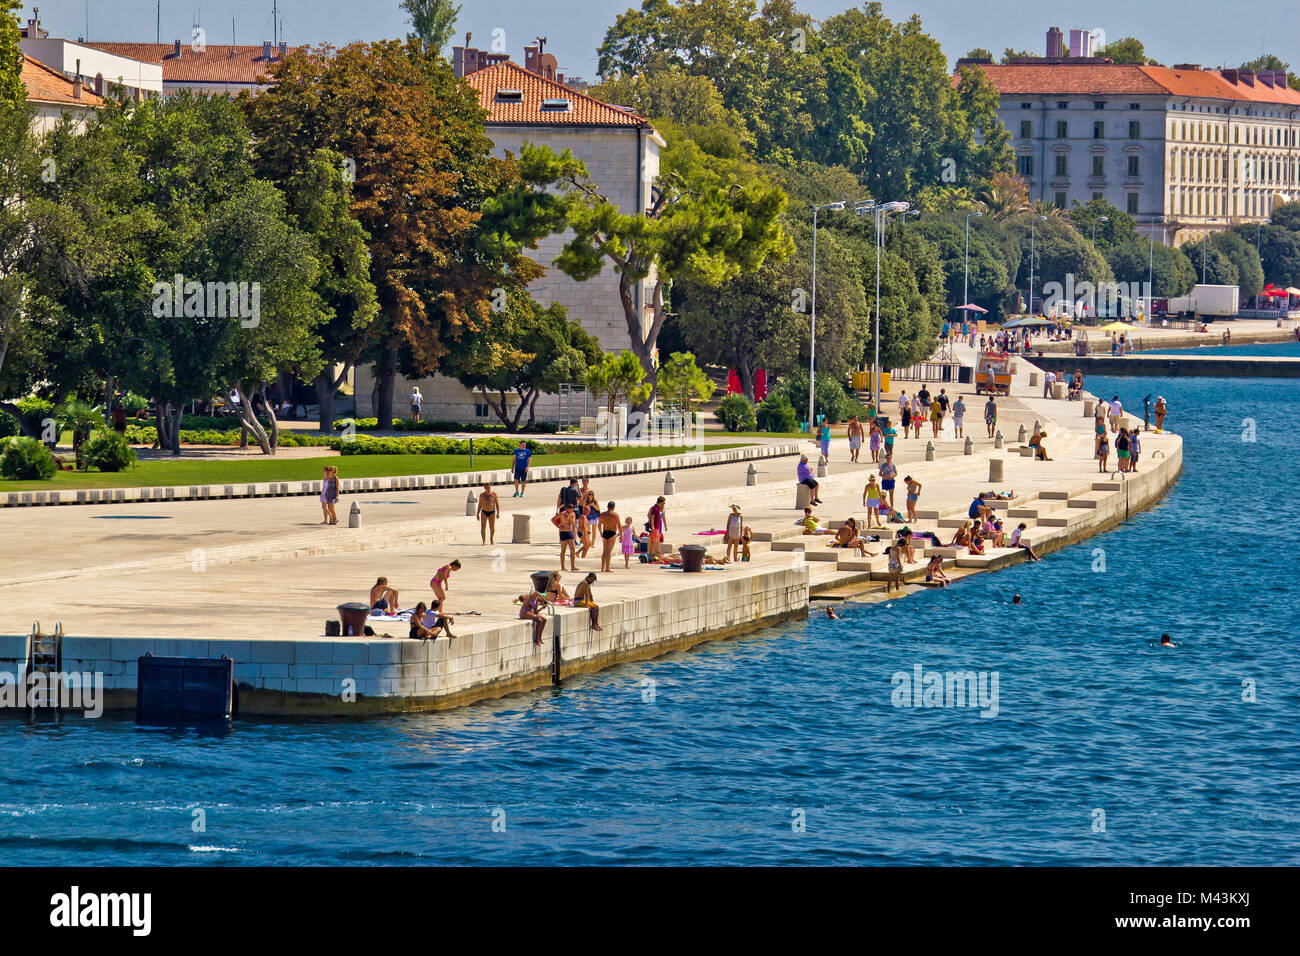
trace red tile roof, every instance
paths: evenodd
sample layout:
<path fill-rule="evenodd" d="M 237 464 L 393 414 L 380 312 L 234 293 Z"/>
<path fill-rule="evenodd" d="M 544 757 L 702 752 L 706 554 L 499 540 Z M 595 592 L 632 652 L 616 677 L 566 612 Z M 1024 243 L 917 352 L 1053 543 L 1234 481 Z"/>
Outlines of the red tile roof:
<path fill-rule="evenodd" d="M 1254 86 L 1229 82 L 1216 71 L 1179 70 L 1163 67 L 1106 64 L 1098 65 L 1001 65 L 985 64 L 979 66 L 1001 95 L 1165 95 L 1222 99 L 1295 106 L 1300 106 L 1300 92 L 1286 87 L 1269 87 L 1256 78 Z"/>
<path fill-rule="evenodd" d="M 203 52 L 196 52 L 189 44 L 181 43 L 181 56 L 175 56 L 175 43 L 91 42 L 84 45 L 106 52 L 162 66 L 164 83 L 194 83 L 261 85 L 276 59 L 264 59 L 262 46 L 208 44 Z"/>
<path fill-rule="evenodd" d="M 481 105 L 490 113 L 486 123 L 529 125 L 543 124 L 618 127 L 650 127 L 650 121 L 629 111 L 608 104 L 531 72 L 513 62 L 504 62 L 467 75 L 464 79 L 478 92 Z M 549 110 L 541 108 L 544 100 L 569 100 L 570 110 Z M 520 100 L 502 101 L 496 93 L 503 90 L 519 90 L 523 94 Z"/>
<path fill-rule="evenodd" d="M 82 98 L 78 100 L 74 95 L 75 83 L 60 72 L 24 54 L 20 74 L 25 87 L 28 101 L 70 107 L 97 107 L 104 101 L 83 83 Z"/>

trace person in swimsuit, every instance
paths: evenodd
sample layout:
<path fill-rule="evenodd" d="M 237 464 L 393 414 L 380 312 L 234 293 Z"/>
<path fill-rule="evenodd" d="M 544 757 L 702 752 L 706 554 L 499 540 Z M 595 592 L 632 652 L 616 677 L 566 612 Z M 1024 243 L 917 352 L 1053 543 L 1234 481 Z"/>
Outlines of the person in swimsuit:
<path fill-rule="evenodd" d="M 729 560 L 740 561 L 741 542 L 744 525 L 740 507 L 734 503 L 730 505 L 731 511 L 726 520 L 724 540 L 726 547 L 726 554 Z"/>
<path fill-rule="evenodd" d="M 495 522 L 499 507 L 498 496 L 492 489 L 490 484 L 486 483 L 483 486 L 483 492 L 478 496 L 477 515 L 480 521 L 480 528 L 482 543 L 487 545 L 490 531 L 491 544 L 495 544 Z"/>
<path fill-rule="evenodd" d="M 1163 424 L 1167 414 L 1167 407 L 1166 402 L 1163 396 L 1158 396 L 1153 410 L 1155 415 L 1156 423 L 1156 432 L 1161 433 L 1163 429 Z M 1300 327 L 1296 330 L 1300 333 Z"/>
<path fill-rule="evenodd" d="M 937 554 L 931 557 L 926 569 L 925 580 L 930 583 L 937 583 L 941 586 L 946 586 L 951 583 L 949 579 L 942 569 L 942 557 Z"/>
<path fill-rule="evenodd" d="M 439 568 L 429 583 L 441 607 L 446 604 L 446 590 L 448 586 L 451 572 L 461 568 L 460 560 L 456 559 L 446 565 Z"/>
<path fill-rule="evenodd" d="M 585 505 L 579 505 L 575 515 L 575 530 L 576 534 L 575 545 L 581 542 L 582 550 L 578 555 L 585 557 L 589 548 L 590 526 Z"/>
<path fill-rule="evenodd" d="M 558 571 L 551 574 L 548 582 L 546 596 L 547 601 L 553 605 L 559 605 L 572 604 L 572 599 L 561 583 L 562 574 Z"/>
<path fill-rule="evenodd" d="M 830 546 L 837 548 L 845 548 L 857 550 L 860 556 L 864 557 L 876 555 L 866 550 L 866 541 L 860 536 L 855 518 L 849 518 L 835 533 L 835 539 Z"/>
<path fill-rule="evenodd" d="M 591 630 L 602 631 L 599 623 L 599 605 L 595 602 L 592 592 L 592 585 L 597 581 L 597 576 L 594 572 L 588 574 L 578 585 L 574 592 L 573 603 L 574 607 L 585 607 L 589 609 L 589 617 Z"/>
<path fill-rule="evenodd" d="M 636 537 L 632 522 L 632 518 L 630 516 L 625 519 L 622 527 L 620 531 L 621 550 L 625 560 L 625 568 L 630 568 L 630 558 L 636 551 Z"/>
<path fill-rule="evenodd" d="M 377 580 L 375 585 L 371 587 L 369 605 L 372 612 L 380 612 L 396 614 L 399 607 L 397 590 L 389 586 L 387 577 L 380 576 Z"/>
<path fill-rule="evenodd" d="M 1104 474 L 1107 470 L 1107 462 L 1110 451 L 1109 442 L 1105 432 L 1097 438 L 1097 457 L 1099 460 L 1099 472 Z"/>
<path fill-rule="evenodd" d="M 879 512 L 882 502 L 882 492 L 876 481 L 876 477 L 873 473 L 864 489 L 862 503 L 867 508 L 868 528 L 875 527 L 883 527 L 880 518 Z"/>
<path fill-rule="evenodd" d="M 853 463 L 858 461 L 864 435 L 864 429 L 857 416 L 853 416 L 848 423 L 847 431 L 850 453 L 850 459 Z M 874 410 L 869 409 L 869 418 L 874 419 Z"/>
<path fill-rule="evenodd" d="M 969 544 L 971 534 L 971 526 L 970 522 L 965 522 L 956 532 L 953 539 L 948 546 L 961 548 Z"/>
<path fill-rule="evenodd" d="M 586 522 L 588 531 L 580 557 L 585 557 L 595 543 L 600 524 L 601 513 L 593 492 L 589 492 L 586 508 Z"/>
<path fill-rule="evenodd" d="M 414 609 L 410 620 L 409 635 L 410 639 L 429 640 L 436 636 L 431 628 L 424 624 L 427 607 L 424 602 L 419 602 Z"/>
<path fill-rule="evenodd" d="M 922 484 L 909 475 L 904 478 L 907 494 L 906 499 L 908 521 L 917 521 L 916 511 L 916 507 L 922 487 Z"/>
<path fill-rule="evenodd" d="M 903 566 L 900 551 L 897 546 L 890 546 L 886 551 L 888 558 L 888 571 L 887 594 L 894 589 L 902 590 L 902 578 Z"/>
<path fill-rule="evenodd" d="M 323 476 L 320 500 L 322 506 L 323 518 L 322 524 L 336 525 L 338 521 L 335 511 L 335 506 L 339 496 L 338 468 L 334 466 L 324 466 L 323 471 Z"/>
<path fill-rule="evenodd" d="M 871 426 L 869 441 L 872 462 L 876 464 L 879 460 L 880 451 L 883 439 L 883 435 L 878 422 L 872 421 Z"/>
<path fill-rule="evenodd" d="M 427 610 L 424 602 L 418 603 L 411 616 L 409 634 L 410 638 L 425 640 L 436 639 L 439 633 L 445 631 L 449 641 L 456 637 L 449 628 L 455 619 L 442 616 L 439 612 L 440 603 L 435 600 Z"/>
<path fill-rule="evenodd" d="M 615 510 L 615 502 L 611 501 L 607 503 L 607 510 L 598 516 L 597 525 L 602 539 L 601 570 L 607 572 L 612 570 L 610 566 L 614 547 L 622 523 L 620 517 Z"/>
<path fill-rule="evenodd" d="M 519 619 L 531 621 L 533 626 L 533 645 L 542 646 L 542 636 L 546 623 L 546 618 L 540 611 L 546 606 L 544 598 L 534 588 L 526 594 L 520 595 L 521 609 L 519 613 Z"/>
<path fill-rule="evenodd" d="M 568 555 L 571 569 L 576 571 L 576 562 L 575 537 L 577 522 L 572 506 L 564 504 L 559 511 L 551 520 L 559 531 L 561 570 L 565 569 L 565 556 Z"/>

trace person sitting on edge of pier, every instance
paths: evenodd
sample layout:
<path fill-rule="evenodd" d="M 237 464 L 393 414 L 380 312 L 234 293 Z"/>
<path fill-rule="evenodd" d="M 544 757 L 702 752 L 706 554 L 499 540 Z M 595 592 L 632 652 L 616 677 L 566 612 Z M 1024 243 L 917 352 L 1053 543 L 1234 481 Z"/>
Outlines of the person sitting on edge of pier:
<path fill-rule="evenodd" d="M 965 522 L 962 526 L 957 529 L 953 539 L 947 546 L 960 548 L 968 545 L 971 537 L 971 526 L 970 522 Z"/>
<path fill-rule="evenodd" d="M 546 606 L 545 600 L 534 586 L 528 593 L 519 596 L 521 607 L 519 614 L 519 619 L 531 621 L 533 628 L 533 642 L 535 646 L 542 646 L 542 636 L 546 623 L 546 618 L 541 612 Z"/>
<path fill-rule="evenodd" d="M 597 631 L 603 630 L 599 624 L 599 605 L 595 602 L 592 592 L 592 586 L 597 580 L 597 574 L 591 571 L 579 583 L 575 589 L 573 600 L 573 607 L 585 607 L 589 609 L 589 620 L 591 629 Z"/>
<path fill-rule="evenodd" d="M 814 479 L 812 468 L 808 465 L 808 455 L 802 455 L 797 467 L 797 481 L 809 488 L 811 493 L 810 504 L 820 504 L 821 500 L 819 496 L 819 483 Z"/>
<path fill-rule="evenodd" d="M 388 577 L 380 576 L 370 590 L 369 605 L 372 613 L 388 613 L 394 615 L 398 613 L 399 606 L 398 601 L 398 591 L 388 585 Z"/>
<path fill-rule="evenodd" d="M 972 529 L 968 546 L 969 553 L 973 555 L 984 555 L 983 539 L 980 528 L 977 526 Z"/>
<path fill-rule="evenodd" d="M 941 586 L 946 586 L 951 583 L 950 580 L 943 570 L 942 565 L 943 558 L 938 555 L 933 555 L 927 565 L 925 579 L 927 583 L 936 583 Z"/>
<path fill-rule="evenodd" d="M 835 538 L 828 546 L 836 548 L 856 549 L 861 557 L 874 556 L 876 553 L 866 551 L 866 541 L 860 536 L 855 518 L 850 517 L 835 533 Z"/>
<path fill-rule="evenodd" d="M 1027 525 L 1022 522 L 1012 533 L 1009 543 L 1010 547 L 1023 549 L 1027 554 L 1032 562 L 1040 559 L 1033 550 L 1030 545 L 1022 541 L 1022 535 L 1027 529 Z"/>
<path fill-rule="evenodd" d="M 1073 375 L 1069 388 L 1068 396 L 1069 400 L 1079 400 L 1083 389 L 1083 375 L 1081 369 L 1076 369 Z"/>

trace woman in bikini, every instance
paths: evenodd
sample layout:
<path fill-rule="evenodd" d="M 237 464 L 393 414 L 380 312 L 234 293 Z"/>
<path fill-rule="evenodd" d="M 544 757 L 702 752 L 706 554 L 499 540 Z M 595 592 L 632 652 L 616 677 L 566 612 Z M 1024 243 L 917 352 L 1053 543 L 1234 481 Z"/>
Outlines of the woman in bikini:
<path fill-rule="evenodd" d="M 908 475 L 904 479 L 907 488 L 906 505 L 908 520 L 914 522 L 918 520 L 916 514 L 916 507 L 923 484 Z"/>
<path fill-rule="evenodd" d="M 451 572 L 461 568 L 460 560 L 456 559 L 449 563 L 439 568 L 429 583 L 438 601 L 440 606 L 445 606 L 447 589 Z"/>
<path fill-rule="evenodd" d="M 484 545 L 488 544 L 489 531 L 492 545 L 495 543 L 495 522 L 499 509 L 498 497 L 489 484 L 485 483 L 483 487 L 483 491 L 478 498 L 477 515 L 480 521 L 481 540 Z"/>
<path fill-rule="evenodd" d="M 600 524 L 601 513 L 594 492 L 590 492 L 586 508 L 587 514 L 588 536 L 580 556 L 585 556 L 594 545 Z"/>
<path fill-rule="evenodd" d="M 568 592 L 561 584 L 561 573 L 557 571 L 551 574 L 547 587 L 546 597 L 549 602 L 554 605 L 561 605 L 572 604 L 572 600 Z"/>
<path fill-rule="evenodd" d="M 335 505 L 339 496 L 339 484 L 337 474 L 337 468 L 333 466 L 324 466 L 323 471 L 322 488 L 320 498 L 323 515 L 322 524 L 337 525 L 337 517 L 335 511 Z"/>
<path fill-rule="evenodd" d="M 527 593 L 520 596 L 521 609 L 519 615 L 520 619 L 532 622 L 533 628 L 533 645 L 542 646 L 542 635 L 545 628 L 546 618 L 541 612 L 546 605 L 545 599 L 534 589 Z"/>
<path fill-rule="evenodd" d="M 587 509 L 584 504 L 580 504 L 577 510 L 576 519 L 576 530 L 577 541 L 581 543 L 582 549 L 578 554 L 585 557 L 590 547 L 590 541 L 591 529 Z"/>
<path fill-rule="evenodd" d="M 971 529 L 970 522 L 965 522 L 957 531 L 953 539 L 949 544 L 950 547 L 964 547 L 971 541 Z"/>

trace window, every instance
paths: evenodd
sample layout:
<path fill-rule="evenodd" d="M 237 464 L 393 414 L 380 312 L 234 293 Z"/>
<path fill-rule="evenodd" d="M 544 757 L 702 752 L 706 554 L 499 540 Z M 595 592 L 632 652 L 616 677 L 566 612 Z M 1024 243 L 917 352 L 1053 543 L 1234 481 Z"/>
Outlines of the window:
<path fill-rule="evenodd" d="M 1063 177 L 1067 175 L 1067 163 L 1068 157 L 1064 155 L 1057 155 L 1055 158 L 1055 176 L 1059 177 Z"/>
<path fill-rule="evenodd" d="M 1093 139 L 1104 139 L 1104 121 L 1095 121 L 1093 124 Z"/>
<path fill-rule="evenodd" d="M 1140 121 L 1130 121 L 1128 137 L 1130 139 L 1141 139 L 1141 126 Z"/>
<path fill-rule="evenodd" d="M 1096 201 L 1103 199 L 1103 193 L 1095 191 L 1091 193 L 1091 200 Z"/>
<path fill-rule="evenodd" d="M 1030 138 L 1032 134 L 1032 125 L 1030 120 L 1020 120 L 1020 138 Z"/>
<path fill-rule="evenodd" d="M 1139 163 L 1140 157 L 1135 155 L 1131 155 L 1127 157 L 1127 175 L 1132 178 L 1140 176 L 1139 167 Z"/>
<path fill-rule="evenodd" d="M 1054 195 L 1054 204 L 1057 209 L 1066 209 L 1066 193 L 1063 191 L 1056 191 Z"/>
<path fill-rule="evenodd" d="M 1068 138 L 1068 122 L 1064 120 L 1058 120 L 1056 123 L 1056 138 L 1060 139 L 1064 139 Z"/>
<path fill-rule="evenodd" d="M 1094 155 L 1092 158 L 1092 177 L 1104 177 L 1104 157 L 1099 155 Z"/>
<path fill-rule="evenodd" d="M 1033 172 L 1033 156 L 1023 155 L 1018 157 L 1018 173 L 1023 176 L 1032 176 Z"/>
<path fill-rule="evenodd" d="M 488 405 L 484 403 L 475 403 L 475 416 L 478 418 L 488 418 L 490 414 L 490 409 Z"/>
<path fill-rule="evenodd" d="M 1129 107 L 1130 110 L 1140 110 L 1140 104 L 1135 102 L 1130 102 Z"/>
<path fill-rule="evenodd" d="M 1069 105 L 1067 101 L 1057 101 L 1057 109 L 1067 109 Z"/>
<path fill-rule="evenodd" d="M 1094 109 L 1099 110 L 1105 109 L 1106 105 L 1104 101 L 1094 101 Z"/>
<path fill-rule="evenodd" d="M 1032 103 L 1026 102 L 1022 102 L 1020 105 L 1021 109 L 1027 110 L 1032 109 Z"/>

